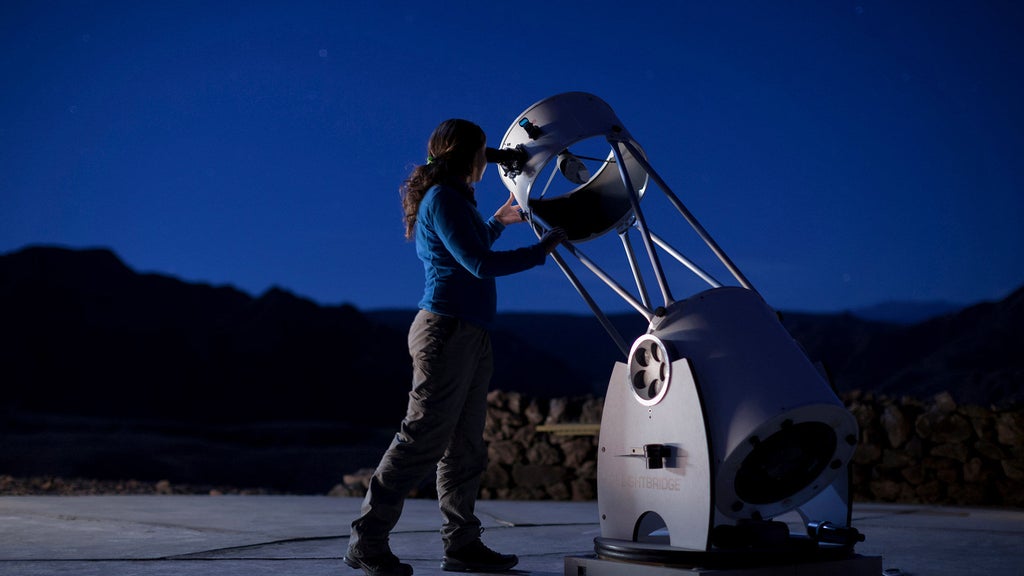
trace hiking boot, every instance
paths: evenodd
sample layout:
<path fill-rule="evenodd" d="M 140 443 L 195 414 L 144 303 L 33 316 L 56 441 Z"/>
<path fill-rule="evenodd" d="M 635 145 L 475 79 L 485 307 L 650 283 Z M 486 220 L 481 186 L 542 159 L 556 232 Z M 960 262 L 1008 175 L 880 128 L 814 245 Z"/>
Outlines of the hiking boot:
<path fill-rule="evenodd" d="M 400 562 L 398 558 L 389 551 L 386 553 L 374 556 L 355 556 L 348 552 L 344 558 L 345 564 L 356 569 L 362 569 L 367 576 L 412 576 L 413 572 L 411 565 Z"/>
<path fill-rule="evenodd" d="M 442 570 L 458 572 L 493 572 L 509 570 L 518 563 L 518 557 L 510 554 L 501 554 L 490 549 L 477 539 L 457 550 L 446 552 L 441 565 Z"/>

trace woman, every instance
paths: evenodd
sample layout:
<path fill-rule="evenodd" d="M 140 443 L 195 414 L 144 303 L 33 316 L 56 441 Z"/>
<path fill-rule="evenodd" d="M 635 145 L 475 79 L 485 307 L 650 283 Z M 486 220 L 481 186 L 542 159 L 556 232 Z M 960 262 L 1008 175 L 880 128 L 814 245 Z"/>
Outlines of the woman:
<path fill-rule="evenodd" d="M 413 567 L 399 561 L 389 548 L 388 535 L 398 521 L 406 494 L 436 467 L 439 504 L 443 516 L 444 571 L 496 571 L 512 569 L 519 558 L 490 550 L 480 541 L 481 525 L 473 511 L 482 473 L 486 466 L 486 449 L 482 436 L 486 413 L 486 397 L 494 363 L 487 328 L 496 311 L 495 277 L 519 272 L 540 265 L 566 235 L 560 228 L 547 232 L 538 244 L 509 251 L 493 251 L 491 247 L 506 225 L 523 221 L 512 197 L 486 222 L 477 211 L 474 184 L 480 181 L 486 167 L 486 136 L 480 127 L 466 120 L 455 119 L 442 122 L 429 138 L 427 164 L 417 167 L 401 186 L 406 238 L 415 239 L 417 254 L 424 264 L 426 283 L 420 309 L 410 329 L 408 340 L 413 364 L 413 384 L 406 415 L 396 435 L 374 473 L 358 519 L 354 521 L 345 563 L 372 576 L 410 576 Z"/>

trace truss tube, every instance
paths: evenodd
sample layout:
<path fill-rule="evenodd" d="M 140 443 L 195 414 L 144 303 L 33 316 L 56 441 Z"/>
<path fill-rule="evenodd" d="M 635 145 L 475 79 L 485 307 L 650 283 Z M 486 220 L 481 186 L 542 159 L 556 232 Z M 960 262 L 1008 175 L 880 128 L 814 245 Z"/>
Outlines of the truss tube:
<path fill-rule="evenodd" d="M 630 348 L 621 335 L 608 318 L 601 310 L 576 276 L 557 252 L 553 251 L 551 255 L 557 264 L 580 295 L 617 346 L 620 350 L 625 358 L 629 357 Z"/>
<path fill-rule="evenodd" d="M 628 227 L 618 234 L 619 235 L 633 275 L 643 304 L 648 308 L 652 308 L 649 296 L 632 246 L 628 237 Z"/>
<path fill-rule="evenodd" d="M 650 238 L 643 214 L 640 209 L 638 192 L 632 183 L 619 144 L 624 144 L 639 161 L 641 155 L 639 151 L 629 146 L 627 142 L 609 140 L 617 161 L 617 166 L 624 185 L 629 192 L 629 197 L 639 231 L 660 288 L 666 306 L 670 305 L 673 301 L 669 287 L 653 244 Z M 645 162 L 640 165 L 650 172 L 649 165 Z"/>
<path fill-rule="evenodd" d="M 739 283 L 746 288 L 757 292 L 752 285 L 730 259 L 681 201 L 634 146 L 627 141 L 622 141 L 623 145 L 628 149 L 638 163 L 646 170 L 648 174 L 659 186 L 671 202 L 683 216 L 695 231 L 704 241 Z"/>
<path fill-rule="evenodd" d="M 684 256 L 670 245 L 663 239 L 651 231 L 651 236 L 654 242 L 683 265 L 710 285 L 716 288 L 722 286 L 721 283 Z"/>
<path fill-rule="evenodd" d="M 568 242 L 561 244 L 593 273 L 649 321 L 653 319 L 653 312 L 636 299 L 610 276 L 606 273 L 595 263 L 579 251 L 575 246 Z"/>
<path fill-rule="evenodd" d="M 654 315 L 652 310 L 636 300 L 633 296 L 595 263 L 587 257 L 571 242 L 565 241 L 561 245 L 589 269 L 596 276 L 612 289 L 618 295 L 640 313 L 649 321 L 653 320 Z M 531 225 L 539 239 L 542 235 L 542 230 L 552 229 L 548 223 L 535 215 L 531 215 L 529 219 Z M 569 269 L 563 267 L 563 272 Z"/>

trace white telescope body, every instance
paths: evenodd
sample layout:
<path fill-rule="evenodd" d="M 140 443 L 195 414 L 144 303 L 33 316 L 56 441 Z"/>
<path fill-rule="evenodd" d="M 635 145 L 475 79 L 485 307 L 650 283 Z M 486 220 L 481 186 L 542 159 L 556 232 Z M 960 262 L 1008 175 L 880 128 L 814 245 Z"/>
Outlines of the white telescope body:
<path fill-rule="evenodd" d="M 856 422 L 767 305 L 757 294 L 743 288 L 723 287 L 700 293 L 671 307 L 668 315 L 653 322 L 651 334 L 674 347 L 675 354 L 689 360 L 708 419 L 714 461 L 718 469 L 714 487 L 716 510 L 732 518 L 770 518 L 803 504 L 834 481 L 841 467 L 852 458 L 857 434 Z"/>
<path fill-rule="evenodd" d="M 525 151 L 525 163 L 501 165 L 501 177 L 539 233 L 558 225 L 569 232 L 564 248 L 650 321 L 648 332 L 627 347 L 568 264 L 555 252 L 555 260 L 624 353 L 627 362 L 615 362 L 607 390 L 599 440 L 598 493 L 602 537 L 597 544 L 598 553 L 642 547 L 668 539 L 669 549 L 709 552 L 735 545 L 735 535 L 796 509 L 809 526 L 824 526 L 852 531 L 847 476 L 858 434 L 856 421 L 764 300 L 653 169 L 639 145 L 606 103 L 591 94 L 573 92 L 550 97 L 524 110 L 504 135 L 500 147 Z M 653 181 L 739 285 L 724 286 L 649 229 L 639 205 Z M 611 150 L 590 177 L 566 193 L 550 199 L 535 186 L 569 148 L 585 139 L 604 139 Z M 620 235 L 637 290 L 629 291 L 580 252 L 576 245 L 614 231 Z M 679 300 L 673 298 L 658 255 L 660 248 L 710 285 L 708 289 Z M 663 305 L 651 303 L 627 233 L 637 229 L 663 297 Z"/>

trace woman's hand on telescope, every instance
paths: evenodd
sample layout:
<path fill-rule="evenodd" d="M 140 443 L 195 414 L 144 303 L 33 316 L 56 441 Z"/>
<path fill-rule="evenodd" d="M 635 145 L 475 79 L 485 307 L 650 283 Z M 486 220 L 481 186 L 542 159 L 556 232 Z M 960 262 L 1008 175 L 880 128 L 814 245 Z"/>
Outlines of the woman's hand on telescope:
<path fill-rule="evenodd" d="M 497 220 L 506 226 L 524 221 L 520 208 L 515 202 L 514 194 L 510 193 L 509 197 L 505 204 L 500 207 L 494 215 Z"/>
<path fill-rule="evenodd" d="M 567 234 L 564 229 L 557 227 L 549 230 L 544 233 L 539 243 L 544 247 L 546 254 L 550 254 L 560 244 L 567 239 Z"/>
<path fill-rule="evenodd" d="M 517 223 L 525 221 L 519 207 L 515 202 L 514 194 L 510 194 L 508 200 L 495 212 L 494 217 L 500 222 L 505 225 Z M 546 254 L 550 254 L 557 246 L 567 239 L 567 235 L 563 228 L 557 227 L 545 232 L 541 238 L 540 243 L 544 248 Z"/>

